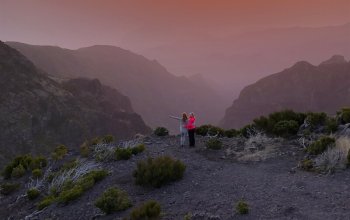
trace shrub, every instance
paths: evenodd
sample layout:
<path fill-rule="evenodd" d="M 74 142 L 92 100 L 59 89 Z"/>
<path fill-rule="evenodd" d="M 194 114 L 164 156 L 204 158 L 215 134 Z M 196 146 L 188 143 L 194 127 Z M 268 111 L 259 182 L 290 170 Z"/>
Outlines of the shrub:
<path fill-rule="evenodd" d="M 132 154 L 132 149 L 130 148 L 116 148 L 115 153 L 116 160 L 127 160 L 131 158 Z"/>
<path fill-rule="evenodd" d="M 192 213 L 188 212 L 190 213 L 188 213 L 184 216 L 184 220 L 191 220 L 192 218 Z"/>
<path fill-rule="evenodd" d="M 103 137 L 102 142 L 108 144 L 109 143 L 113 143 L 114 141 L 114 136 L 110 135 L 107 135 Z"/>
<path fill-rule="evenodd" d="M 17 167 L 13 168 L 11 175 L 12 178 L 19 178 L 23 176 L 24 176 L 24 175 L 26 171 L 22 164 L 19 164 Z"/>
<path fill-rule="evenodd" d="M 144 144 L 140 144 L 136 145 L 136 146 L 132 148 L 132 154 L 136 155 L 140 153 L 141 153 L 146 149 Z"/>
<path fill-rule="evenodd" d="M 51 205 L 52 204 L 56 201 L 56 198 L 54 196 L 50 195 L 51 196 L 48 196 L 42 199 L 37 205 L 37 209 L 40 210 L 41 210 Z"/>
<path fill-rule="evenodd" d="M 91 155 L 91 150 L 89 146 L 89 144 L 86 140 L 80 147 L 80 155 L 83 157 L 87 157 L 85 158 L 89 157 L 90 153 Z"/>
<path fill-rule="evenodd" d="M 102 143 L 103 141 L 101 137 L 97 137 L 93 138 L 90 142 L 91 142 L 91 145 L 96 145 Z"/>
<path fill-rule="evenodd" d="M 121 211 L 125 210 L 132 206 L 131 202 L 127 193 L 124 191 L 117 188 L 109 188 L 96 200 L 95 205 L 97 207 L 107 214 L 110 214 L 114 212 Z"/>
<path fill-rule="evenodd" d="M 300 168 L 304 169 L 302 170 L 311 171 L 313 168 L 314 164 L 312 160 L 310 159 L 305 159 L 301 161 L 300 164 Z"/>
<path fill-rule="evenodd" d="M 323 153 L 328 147 L 334 146 L 335 142 L 335 139 L 330 137 L 324 136 L 326 137 L 321 137 L 320 139 L 313 143 L 309 146 L 307 147 L 307 151 L 309 154 L 316 155 Z"/>
<path fill-rule="evenodd" d="M 350 167 L 350 149 L 347 154 L 347 167 Z"/>
<path fill-rule="evenodd" d="M 151 158 L 145 161 L 141 161 L 137 164 L 137 168 L 134 172 L 133 175 L 136 181 L 136 184 L 141 185 L 157 187 L 158 188 L 170 182 L 176 181 L 182 178 L 186 167 L 180 160 L 175 160 L 168 156 L 161 156 L 155 159 Z"/>
<path fill-rule="evenodd" d="M 308 112 L 305 119 L 306 121 L 310 126 L 312 130 L 320 126 L 326 125 L 325 124 L 326 122 L 328 117 L 326 113 L 322 112 L 320 113 Z"/>
<path fill-rule="evenodd" d="M 130 219 L 132 220 L 149 219 L 158 219 L 160 218 L 161 208 L 160 204 L 158 202 L 151 200 L 150 200 L 140 206 L 133 209 L 130 215 Z"/>
<path fill-rule="evenodd" d="M 18 183 L 4 183 L 0 185 L 0 194 L 5 195 L 9 195 L 16 191 L 20 188 L 20 184 Z"/>
<path fill-rule="evenodd" d="M 35 188 L 32 188 L 27 190 L 27 195 L 29 200 L 33 200 L 37 198 L 38 196 L 39 198 L 40 192 L 39 190 Z"/>
<path fill-rule="evenodd" d="M 247 125 L 245 126 L 239 130 L 239 134 L 240 134 L 244 137 L 248 138 L 252 135 L 254 135 L 256 130 L 256 126 L 254 125 Z"/>
<path fill-rule="evenodd" d="M 68 189 L 62 191 L 59 195 L 57 199 L 59 202 L 67 204 L 68 203 L 78 198 L 84 193 L 84 189 L 83 186 L 79 185 L 76 185 L 72 188 Z"/>
<path fill-rule="evenodd" d="M 235 129 L 228 129 L 230 130 L 226 130 L 224 133 L 224 136 L 230 138 L 237 137 L 239 135 L 239 131 L 238 131 Z"/>
<path fill-rule="evenodd" d="M 42 177 L 43 174 L 41 169 L 36 169 L 32 170 L 32 175 L 34 178 L 38 178 Z"/>
<path fill-rule="evenodd" d="M 298 130 L 299 130 L 299 126 L 298 122 L 293 120 L 288 120 L 290 121 L 282 120 L 284 121 L 280 121 L 275 124 L 273 130 L 273 134 L 276 135 L 284 137 L 289 137 L 297 134 Z"/>
<path fill-rule="evenodd" d="M 56 160 L 59 160 L 63 158 L 68 152 L 68 148 L 64 145 L 61 145 L 57 146 L 52 154 L 52 158 Z"/>
<path fill-rule="evenodd" d="M 196 128 L 196 134 L 199 135 L 204 136 L 208 135 L 213 136 L 217 135 L 218 136 L 224 136 L 225 132 L 222 128 L 211 125 L 203 125 Z"/>
<path fill-rule="evenodd" d="M 333 133 L 337 131 L 338 129 L 338 123 L 336 119 L 334 118 L 328 118 L 326 122 L 326 132 L 331 133 Z"/>
<path fill-rule="evenodd" d="M 154 134 L 157 136 L 165 136 L 169 135 L 169 133 L 168 129 L 167 129 L 164 127 L 158 127 L 154 130 Z"/>
<path fill-rule="evenodd" d="M 31 170 L 37 169 L 41 169 L 47 166 L 48 163 L 46 158 L 42 156 L 40 156 L 32 158 L 32 160 L 30 164 L 30 166 L 29 164 Z"/>
<path fill-rule="evenodd" d="M 206 147 L 209 149 L 217 150 L 221 149 L 223 144 L 222 143 L 219 139 L 215 138 L 213 138 L 209 139 L 206 143 Z"/>
<path fill-rule="evenodd" d="M 243 201 L 239 201 L 236 206 L 236 209 L 237 213 L 242 214 L 248 214 L 249 210 L 249 207 L 247 203 Z"/>
<path fill-rule="evenodd" d="M 343 124 L 350 123 L 350 108 L 342 108 L 340 112 L 337 113 L 338 116 L 340 120 L 341 124 Z"/>

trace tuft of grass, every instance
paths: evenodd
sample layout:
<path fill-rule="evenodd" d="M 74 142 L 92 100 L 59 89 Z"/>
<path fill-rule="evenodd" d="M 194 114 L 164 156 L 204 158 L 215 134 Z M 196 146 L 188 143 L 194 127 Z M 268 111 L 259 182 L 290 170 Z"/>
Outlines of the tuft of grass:
<path fill-rule="evenodd" d="M 218 138 L 213 138 L 209 139 L 206 143 L 206 146 L 208 149 L 217 150 L 221 149 L 223 144 L 222 143 Z"/>
<path fill-rule="evenodd" d="M 150 200 L 141 205 L 140 206 L 133 209 L 130 215 L 130 219 L 132 220 L 151 219 L 153 220 L 160 219 L 161 207 L 159 203 L 155 201 L 151 200 Z"/>
<path fill-rule="evenodd" d="M 158 127 L 154 130 L 154 134 L 157 136 L 165 136 L 169 135 L 169 132 L 167 128 L 163 127 Z"/>
<path fill-rule="evenodd" d="M 135 155 L 136 155 L 143 152 L 144 150 L 145 152 L 146 147 L 145 149 L 145 144 L 140 144 L 136 145 L 136 146 L 132 148 L 132 154 Z"/>
<path fill-rule="evenodd" d="M 144 161 L 140 161 L 137 165 L 137 169 L 132 173 L 135 178 L 136 185 L 151 186 L 158 188 L 168 183 L 179 180 L 183 177 L 183 174 L 186 168 L 186 167 L 180 160 L 176 160 L 168 156 L 161 156 L 154 159 L 150 158 Z"/>
<path fill-rule="evenodd" d="M 41 200 L 37 205 L 37 209 L 40 210 L 41 210 L 47 207 L 56 202 L 56 198 L 54 196 L 50 195 L 46 197 Z"/>
<path fill-rule="evenodd" d="M 249 213 L 249 207 L 247 203 L 244 201 L 242 200 L 238 202 L 236 206 L 236 209 L 237 213 L 242 214 L 240 215 L 247 214 Z"/>
<path fill-rule="evenodd" d="M 80 147 L 80 154 L 81 156 L 86 158 L 90 156 L 89 155 L 91 154 L 91 151 L 88 141 L 85 141 Z"/>
<path fill-rule="evenodd" d="M 5 167 L 1 174 L 5 179 L 10 179 L 11 177 L 18 178 L 24 175 L 26 171 L 30 170 L 39 169 L 43 168 L 47 166 L 47 161 L 44 157 L 38 156 L 40 157 L 33 157 L 30 155 L 20 155 L 15 158 L 8 164 Z"/>
<path fill-rule="evenodd" d="M 38 178 L 42 177 L 43 173 L 41 169 L 36 169 L 32 170 L 32 175 L 34 178 Z"/>
<path fill-rule="evenodd" d="M 18 183 L 4 183 L 0 185 L 0 194 L 5 195 L 9 195 L 16 191 L 20 188 L 20 184 Z"/>
<path fill-rule="evenodd" d="M 131 158 L 132 154 L 132 149 L 130 148 L 116 148 L 115 152 L 115 156 L 116 160 L 127 160 Z"/>
<path fill-rule="evenodd" d="M 322 153 L 330 147 L 334 147 L 335 143 L 335 139 L 331 137 L 325 136 L 323 137 L 322 137 L 318 140 L 306 148 L 307 152 L 312 155 L 317 155 Z"/>
<path fill-rule="evenodd" d="M 26 170 L 25 169 L 22 164 L 17 165 L 19 166 L 14 167 L 11 174 L 11 178 L 19 178 L 25 175 Z"/>
<path fill-rule="evenodd" d="M 301 161 L 300 164 L 300 168 L 306 171 L 312 171 L 314 167 L 314 162 L 310 159 L 305 159 Z"/>
<path fill-rule="evenodd" d="M 97 207 L 107 214 L 111 214 L 111 213 L 125 210 L 131 207 L 132 206 L 131 201 L 127 193 L 124 191 L 114 187 L 111 187 L 104 191 L 104 193 L 96 200 L 95 205 Z"/>
<path fill-rule="evenodd" d="M 40 196 L 40 192 L 39 190 L 35 188 L 32 188 L 27 190 L 27 195 L 29 200 L 33 200 L 39 197 Z"/>
<path fill-rule="evenodd" d="M 112 135 L 106 135 L 102 138 L 102 142 L 106 144 L 113 143 L 114 141 L 114 136 Z"/>
<path fill-rule="evenodd" d="M 53 155 L 51 155 L 54 160 L 58 160 L 63 159 L 63 157 L 67 155 L 68 151 L 68 148 L 64 145 L 60 145 L 58 146 L 57 146 L 52 154 Z"/>

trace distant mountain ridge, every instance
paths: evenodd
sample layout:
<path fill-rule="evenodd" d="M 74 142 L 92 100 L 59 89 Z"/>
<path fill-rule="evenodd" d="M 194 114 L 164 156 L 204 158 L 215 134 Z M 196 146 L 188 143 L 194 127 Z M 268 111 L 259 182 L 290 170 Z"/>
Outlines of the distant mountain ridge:
<path fill-rule="evenodd" d="M 216 94 L 214 90 L 202 83 L 197 83 L 185 77 L 177 77 L 168 72 L 165 68 L 156 61 L 149 60 L 142 56 L 120 48 L 112 46 L 105 46 L 101 45 L 72 50 L 49 46 L 36 46 L 13 42 L 7 42 L 7 44 L 19 50 L 40 68 L 57 77 L 70 78 L 83 77 L 100 79 L 102 83 L 117 89 L 130 98 L 132 105 L 136 112 L 141 114 L 147 124 L 153 127 L 160 126 L 165 126 L 177 131 L 179 125 L 174 121 L 169 119 L 168 115 L 181 114 L 183 111 L 194 112 L 198 115 L 198 123 L 217 123 L 223 115 L 223 110 L 225 105 L 220 96 Z"/>
<path fill-rule="evenodd" d="M 0 145 L 0 166 L 8 158 L 21 153 L 41 153 L 49 152 L 58 144 L 64 144 L 76 149 L 84 140 L 93 138 L 99 135 L 111 134 L 120 139 L 129 138 L 138 133 L 150 133 L 150 129 L 144 122 L 140 116 L 133 111 L 129 99 L 116 90 L 101 84 L 99 80 L 83 79 L 74 79 L 61 83 L 55 81 L 49 78 L 47 74 L 38 70 L 29 60 L 17 51 L 0 41 Z"/>
<path fill-rule="evenodd" d="M 220 124 L 225 127 L 239 128 L 251 122 L 254 118 L 284 109 L 291 109 L 302 112 L 313 111 L 322 111 L 333 114 L 342 107 L 350 106 L 350 62 L 347 62 L 343 56 L 336 55 L 316 66 L 304 61 L 298 62 L 291 67 L 280 72 L 263 78 L 255 83 L 244 88 L 241 92 L 239 96 L 227 110 L 225 116 Z"/>

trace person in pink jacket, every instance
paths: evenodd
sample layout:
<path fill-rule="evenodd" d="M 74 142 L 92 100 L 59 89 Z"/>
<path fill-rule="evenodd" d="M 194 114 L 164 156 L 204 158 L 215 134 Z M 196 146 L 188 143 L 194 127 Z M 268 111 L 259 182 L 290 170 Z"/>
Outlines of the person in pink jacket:
<path fill-rule="evenodd" d="M 195 145 L 195 127 L 196 129 L 195 123 L 196 119 L 193 112 L 192 113 L 191 112 L 187 123 L 187 127 L 189 139 L 189 145 L 190 147 L 194 147 Z"/>

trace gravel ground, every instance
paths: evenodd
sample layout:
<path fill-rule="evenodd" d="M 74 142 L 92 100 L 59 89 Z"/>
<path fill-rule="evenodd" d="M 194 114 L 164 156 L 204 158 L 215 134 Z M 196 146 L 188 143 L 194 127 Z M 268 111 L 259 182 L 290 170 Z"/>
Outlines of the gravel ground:
<path fill-rule="evenodd" d="M 94 201 L 104 190 L 111 186 L 116 186 L 128 192 L 133 204 L 137 205 L 147 200 L 152 199 L 159 201 L 162 207 L 163 219 L 183 219 L 187 213 L 192 213 L 193 219 L 334 219 L 350 219 L 350 170 L 340 171 L 332 175 L 322 175 L 302 171 L 295 168 L 303 156 L 303 152 L 294 141 L 290 141 L 275 139 L 273 143 L 268 144 L 274 147 L 268 151 L 271 156 L 249 161 L 243 161 L 238 158 L 238 152 L 244 152 L 241 139 L 224 139 L 224 150 L 217 151 L 205 149 L 203 138 L 199 138 L 196 148 L 182 148 L 178 146 L 176 137 L 147 137 L 145 142 L 147 147 L 147 151 L 128 160 L 104 163 L 103 167 L 111 171 L 109 176 L 80 198 L 66 206 L 58 205 L 53 205 L 32 219 L 121 219 L 129 214 L 131 209 L 104 217 L 101 212 L 94 206 Z M 187 167 L 183 179 L 158 189 L 135 186 L 132 174 L 138 161 L 153 156 L 170 155 L 183 161 Z M 0 212 L 0 219 L 19 219 L 35 211 L 35 204 L 24 199 L 9 207 L 9 203 L 14 202 L 14 196 L 10 198 L 2 198 Z M 249 204 L 249 214 L 245 215 L 236 214 L 235 205 L 242 199 Z M 267 149 L 269 145 L 262 148 Z"/>

